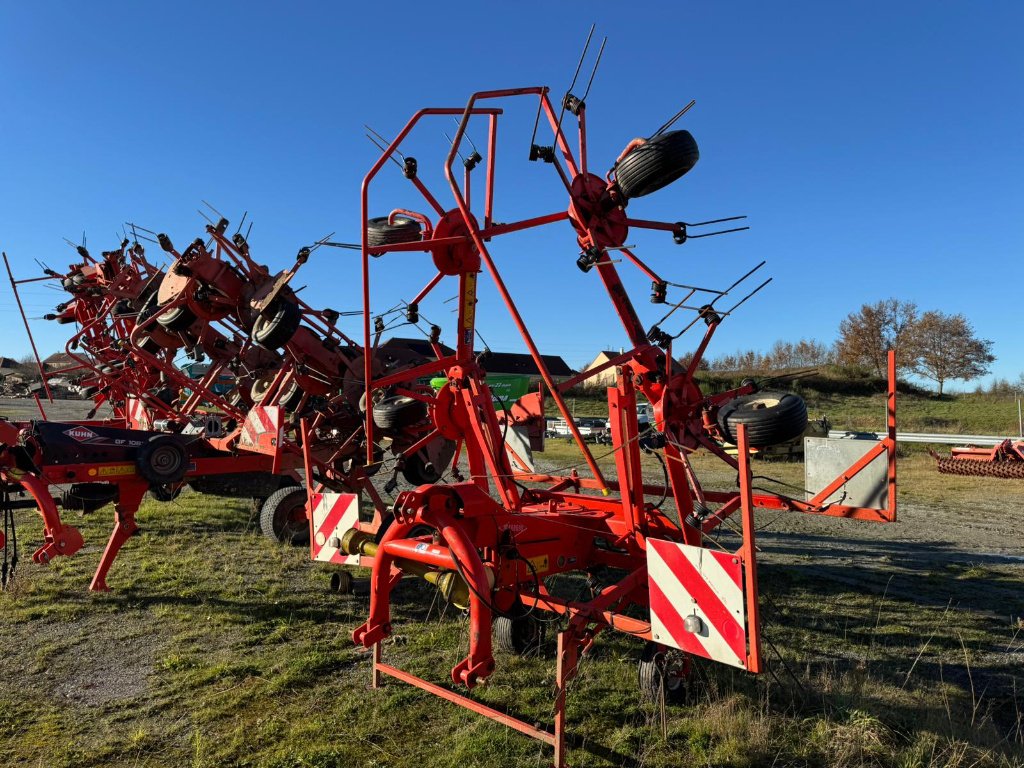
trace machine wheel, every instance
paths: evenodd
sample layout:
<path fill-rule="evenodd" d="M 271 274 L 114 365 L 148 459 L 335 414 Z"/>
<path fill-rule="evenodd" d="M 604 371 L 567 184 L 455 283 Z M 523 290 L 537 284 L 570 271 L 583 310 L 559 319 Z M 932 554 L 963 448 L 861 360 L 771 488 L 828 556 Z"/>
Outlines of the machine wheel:
<path fill-rule="evenodd" d="M 536 615 L 523 612 L 524 614 L 510 618 L 506 616 L 494 616 L 493 621 L 493 634 L 497 647 L 502 651 L 519 655 L 524 655 L 539 649 L 545 637 L 545 624 Z"/>
<path fill-rule="evenodd" d="M 180 494 L 184 486 L 181 484 L 163 484 L 157 485 L 155 484 L 150 487 L 149 493 L 154 499 L 160 502 L 169 502 L 175 500 Z"/>
<path fill-rule="evenodd" d="M 151 354 L 157 354 L 163 349 L 150 335 L 145 335 L 140 338 L 139 348 Z"/>
<path fill-rule="evenodd" d="M 808 420 L 806 405 L 803 399 L 795 394 L 778 391 L 765 391 L 737 398 L 721 408 L 718 414 L 718 424 L 725 439 L 732 444 L 736 443 L 735 425 L 746 424 L 749 444 L 753 447 L 765 447 L 789 441 L 803 434 L 807 426 Z"/>
<path fill-rule="evenodd" d="M 302 400 L 304 393 L 298 382 L 293 379 L 279 398 L 279 403 L 286 411 L 293 412 L 297 409 Z"/>
<path fill-rule="evenodd" d="M 407 396 L 400 395 L 385 398 L 373 406 L 373 416 L 374 424 L 383 430 L 397 431 L 422 421 L 427 416 L 427 406 L 423 402 Z"/>
<path fill-rule="evenodd" d="M 77 320 L 74 314 L 64 315 L 66 314 L 60 314 L 62 315 L 57 315 L 55 319 L 58 324 L 68 324 L 75 323 Z"/>
<path fill-rule="evenodd" d="M 187 451 L 178 439 L 171 435 L 161 434 L 152 436 L 147 443 L 139 448 L 136 457 L 136 464 L 139 474 L 154 486 L 179 483 L 185 476 L 188 465 Z"/>
<path fill-rule="evenodd" d="M 197 317 L 186 305 L 182 304 L 175 308 L 160 315 L 157 319 L 158 324 L 169 331 L 177 332 L 186 330 L 196 321 Z"/>
<path fill-rule="evenodd" d="M 628 199 L 648 195 L 672 183 L 693 168 L 700 156 L 695 139 L 687 130 L 677 130 L 663 134 L 634 149 L 621 160 L 615 169 L 615 177 L 622 194 Z"/>
<path fill-rule="evenodd" d="M 388 217 L 380 217 L 369 219 L 367 226 L 367 243 L 370 248 L 401 243 L 417 241 L 421 239 L 421 226 L 419 222 L 408 217 L 396 216 L 393 224 L 389 224 Z"/>
<path fill-rule="evenodd" d="M 118 498 L 119 491 L 116 485 L 93 483 L 72 484 L 68 490 L 64 491 L 61 498 L 61 504 L 64 509 L 73 510 L 78 510 L 85 514 L 93 512 L 114 501 Z"/>
<path fill-rule="evenodd" d="M 260 526 L 264 535 L 280 543 L 289 543 L 296 546 L 306 546 L 309 542 L 309 525 L 306 513 L 307 492 L 305 488 L 298 486 L 282 488 L 270 495 L 264 503 L 260 515 Z"/>
<path fill-rule="evenodd" d="M 415 454 L 405 459 L 402 469 L 402 475 L 409 483 L 416 486 L 436 483 L 447 469 L 454 455 L 456 443 L 445 438 L 440 438 L 433 441 Z"/>
<path fill-rule="evenodd" d="M 85 388 L 81 390 L 81 396 L 85 399 L 89 399 L 94 397 L 99 391 L 99 387 L 91 386 Z"/>
<path fill-rule="evenodd" d="M 689 657 L 680 652 L 673 650 L 654 642 L 646 642 L 638 664 L 638 682 L 641 698 L 650 702 L 660 702 L 663 694 L 667 703 L 682 703 L 686 698 L 691 665 Z"/>
<path fill-rule="evenodd" d="M 296 303 L 283 299 L 277 299 L 266 312 L 257 318 L 252 331 L 253 340 L 262 347 L 269 349 L 277 349 L 285 345 L 293 337 L 299 326 L 302 316 L 301 310 Z"/>

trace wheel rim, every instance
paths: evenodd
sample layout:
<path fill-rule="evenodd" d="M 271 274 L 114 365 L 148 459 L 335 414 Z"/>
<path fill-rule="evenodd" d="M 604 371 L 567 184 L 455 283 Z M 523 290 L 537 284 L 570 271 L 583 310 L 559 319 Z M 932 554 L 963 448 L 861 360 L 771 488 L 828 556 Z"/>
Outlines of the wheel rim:
<path fill-rule="evenodd" d="M 182 465 L 182 456 L 175 446 L 167 445 L 158 447 L 152 454 L 150 460 L 150 464 L 153 469 L 162 475 L 174 476 L 181 469 Z"/>

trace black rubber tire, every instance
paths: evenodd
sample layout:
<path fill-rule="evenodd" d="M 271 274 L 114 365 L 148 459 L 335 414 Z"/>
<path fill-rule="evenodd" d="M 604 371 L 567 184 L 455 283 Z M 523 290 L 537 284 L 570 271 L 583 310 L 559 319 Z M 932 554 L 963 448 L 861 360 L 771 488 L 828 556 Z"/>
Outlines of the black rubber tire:
<path fill-rule="evenodd" d="M 371 218 L 367 223 L 367 243 L 370 248 L 408 242 L 413 242 L 421 240 L 421 226 L 419 222 L 408 217 L 396 216 L 392 225 L 388 223 L 388 217 Z"/>
<path fill-rule="evenodd" d="M 99 391 L 99 387 L 91 386 L 85 388 L 81 390 L 81 396 L 86 399 L 89 399 L 95 396 Z"/>
<path fill-rule="evenodd" d="M 162 484 L 156 485 L 150 486 L 149 495 L 157 501 L 164 503 L 176 500 L 180 494 L 184 486 L 182 485 Z"/>
<path fill-rule="evenodd" d="M 161 326 L 169 331 L 176 332 L 187 330 L 197 320 L 196 316 L 186 305 L 182 304 L 168 312 L 165 312 L 158 317 L 157 321 Z"/>
<path fill-rule="evenodd" d="M 62 315 L 57 315 L 55 319 L 58 324 L 69 324 L 74 323 L 77 321 L 74 314 L 67 315 L 61 314 Z"/>
<path fill-rule="evenodd" d="M 682 672 L 683 668 L 676 660 L 679 654 L 664 647 L 657 643 L 649 641 L 645 645 L 638 663 L 638 684 L 641 700 L 657 703 L 661 701 L 663 695 L 666 703 L 678 704 L 686 701 L 688 689 L 688 676 Z"/>
<path fill-rule="evenodd" d="M 264 503 L 260 513 L 260 528 L 264 535 L 280 543 L 289 543 L 295 546 L 307 546 L 309 542 L 309 525 L 305 513 L 305 507 L 307 499 L 306 489 L 301 486 L 280 488 L 269 496 Z M 301 509 L 301 524 L 297 512 Z"/>
<path fill-rule="evenodd" d="M 456 448 L 456 442 L 444 438 L 438 438 L 438 444 L 432 451 L 428 451 L 429 446 L 422 449 L 412 456 L 405 459 L 403 463 L 402 474 L 406 481 L 415 486 L 433 484 L 437 482 L 444 474 L 451 462 Z M 431 462 L 431 453 L 435 458 Z"/>
<path fill-rule="evenodd" d="M 625 198 L 630 199 L 647 195 L 661 189 L 681 177 L 694 167 L 699 158 L 699 152 L 695 139 L 687 130 L 677 130 L 663 134 L 634 149 L 619 162 L 615 169 L 615 176 L 620 190 Z"/>
<path fill-rule="evenodd" d="M 806 404 L 802 398 L 795 394 L 777 391 L 764 391 L 737 398 L 723 406 L 718 412 L 718 423 L 725 441 L 736 444 L 735 426 L 739 424 L 746 424 L 749 446 L 758 448 L 779 444 L 799 437 L 806 429 L 808 420 Z"/>
<path fill-rule="evenodd" d="M 264 348 L 275 350 L 285 345 L 293 337 L 301 322 L 302 313 L 298 305 L 293 302 L 283 299 L 278 299 L 262 314 L 257 318 L 252 330 L 252 337 L 255 342 Z"/>
<path fill-rule="evenodd" d="M 139 348 L 151 354 L 157 354 L 163 349 L 157 342 L 148 335 L 143 335 L 140 339 Z"/>
<path fill-rule="evenodd" d="M 153 485 L 175 484 L 181 482 L 188 470 L 188 454 L 180 439 L 171 435 L 161 434 L 152 436 L 149 441 L 139 448 L 136 455 L 136 466 L 139 474 Z"/>
<path fill-rule="evenodd" d="M 425 419 L 427 414 L 427 405 L 422 401 L 403 395 L 386 397 L 373 406 L 373 420 L 375 425 L 384 431 L 398 431 L 406 427 L 419 423 Z"/>
<path fill-rule="evenodd" d="M 522 615 L 512 617 L 504 616 L 495 616 L 493 620 L 493 636 L 497 647 L 504 652 L 519 655 L 524 655 L 538 650 L 544 641 L 546 626 L 535 614 L 523 611 Z"/>
<path fill-rule="evenodd" d="M 73 484 L 61 495 L 61 505 L 64 509 L 73 510 L 78 510 L 85 514 L 91 513 L 116 500 L 119 494 L 118 486 L 102 483 L 81 483 Z"/>
<path fill-rule="evenodd" d="M 294 378 L 291 383 L 283 391 L 279 399 L 279 405 L 289 412 L 294 412 L 299 406 L 305 393 Z"/>

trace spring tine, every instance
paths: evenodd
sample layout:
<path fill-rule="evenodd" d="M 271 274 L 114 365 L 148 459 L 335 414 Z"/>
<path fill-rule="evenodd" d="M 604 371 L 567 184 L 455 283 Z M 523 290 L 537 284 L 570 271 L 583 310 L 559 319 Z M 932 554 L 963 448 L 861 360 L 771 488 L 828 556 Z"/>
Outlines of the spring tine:
<path fill-rule="evenodd" d="M 389 146 L 391 142 L 378 132 L 368 125 L 364 123 L 364 127 L 376 136 L 384 145 L 384 150 Z M 395 151 L 402 159 L 404 163 L 405 158 L 404 154 L 396 148 Z"/>
<path fill-rule="evenodd" d="M 727 311 L 721 313 L 723 317 L 730 315 L 744 303 L 766 286 L 773 280 L 773 278 L 769 278 L 748 294 Z"/>
<path fill-rule="evenodd" d="M 239 223 L 235 234 L 238 234 L 241 230 L 241 228 L 244 224 L 246 220 L 248 212 L 244 211 L 243 215 Z"/>
<path fill-rule="evenodd" d="M 462 159 L 465 163 L 465 159 L 460 150 L 455 146 L 454 141 L 446 132 L 442 131 L 443 134 L 446 139 L 451 147 L 455 148 L 456 152 L 461 160 Z M 465 135 L 465 132 L 462 134 Z"/>
<path fill-rule="evenodd" d="M 133 229 L 137 228 L 138 229 L 153 235 L 159 234 L 158 233 L 136 224 L 129 222 L 129 226 L 133 227 Z"/>
<path fill-rule="evenodd" d="M 571 93 L 571 92 L 577 80 L 596 26 L 596 24 L 592 24 L 582 52 L 572 81 L 566 93 Z M 559 116 L 555 131 L 555 143 L 557 147 L 560 132 L 561 123 L 564 116 L 565 106 L 565 100 L 563 98 Z"/>
<path fill-rule="evenodd" d="M 212 211 L 220 218 L 222 219 L 226 218 L 215 208 L 211 204 L 205 200 L 200 201 L 205 205 Z"/>
<path fill-rule="evenodd" d="M 602 43 L 598 53 L 596 61 L 585 92 L 580 101 L 585 102 L 590 90 L 604 51 L 608 39 L 606 35 L 602 41 Z"/>
<path fill-rule="evenodd" d="M 746 215 L 740 215 L 701 222 L 691 223 L 686 223 L 686 227 L 695 227 L 718 223 L 740 220 L 748 218 Z"/>
<path fill-rule="evenodd" d="M 479 152 L 478 151 L 477 147 L 468 133 L 468 129 L 462 133 L 469 142 L 475 152 Z M 458 125 L 462 125 L 460 121 L 456 116 L 452 116 L 453 121 Z"/>
<path fill-rule="evenodd" d="M 387 145 L 379 143 L 376 139 L 368 134 L 366 136 L 382 153 L 387 151 Z M 403 166 L 393 155 L 389 155 L 389 159 L 396 164 L 399 168 L 403 168 Z"/>
<path fill-rule="evenodd" d="M 199 209 L 197 209 L 197 211 L 211 226 L 215 226 L 215 222 Z"/>
<path fill-rule="evenodd" d="M 695 105 L 695 100 L 692 100 L 664 124 L 653 134 L 647 139 L 650 140 L 660 135 L 670 127 Z"/>
<path fill-rule="evenodd" d="M 750 226 L 746 226 L 742 227 L 734 228 L 702 234 L 687 234 L 687 239 L 694 239 L 730 233 L 749 230 Z"/>
<path fill-rule="evenodd" d="M 760 263 L 750 270 L 737 280 L 724 291 L 722 295 L 728 294 L 730 291 L 745 280 L 751 275 L 766 264 L 766 260 L 762 260 Z"/>

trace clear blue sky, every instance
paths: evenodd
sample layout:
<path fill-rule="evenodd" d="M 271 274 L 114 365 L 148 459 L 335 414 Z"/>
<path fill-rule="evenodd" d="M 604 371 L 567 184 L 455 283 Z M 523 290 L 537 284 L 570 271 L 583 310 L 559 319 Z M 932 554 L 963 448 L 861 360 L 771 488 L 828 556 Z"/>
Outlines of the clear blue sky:
<path fill-rule="evenodd" d="M 721 327 L 711 355 L 805 336 L 831 342 L 842 317 L 862 304 L 891 296 L 916 301 L 921 308 L 966 313 L 980 336 L 995 341 L 996 375 L 1013 379 L 1024 369 L 1019 299 L 1024 276 L 1021 227 L 1024 202 L 1023 4 L 1003 3 L 546 3 L 5 3 L 0 8 L 0 241 L 21 277 L 36 273 L 34 257 L 58 267 L 75 256 L 60 238 L 78 239 L 85 229 L 92 249 L 111 248 L 124 220 L 133 220 L 185 244 L 203 231 L 196 209 L 203 198 L 236 221 L 245 209 L 253 220 L 252 249 L 264 263 L 284 267 L 299 247 L 333 230 L 337 240 L 358 240 L 359 184 L 377 153 L 364 137 L 364 122 L 390 136 L 422 106 L 463 106 L 474 89 L 548 84 L 560 95 L 567 86 L 591 21 L 610 39 L 588 103 L 591 163 L 603 172 L 630 138 L 648 134 L 692 97 L 698 104 L 679 124 L 695 133 L 702 157 L 692 174 L 658 194 L 632 202 L 632 216 L 692 221 L 748 213 L 752 231 L 674 246 L 666 235 L 635 233 L 638 252 L 671 281 L 724 286 L 763 258 L 774 282 Z M 597 350 L 625 343 L 593 275 L 578 272 L 572 231 L 563 223 L 539 233 L 496 239 L 493 250 L 543 351 L 583 365 Z M 526 161 L 533 105 L 508 102 L 498 153 L 497 218 L 509 220 L 565 208 L 566 198 L 550 167 Z M 297 280 L 312 304 L 358 310 L 356 254 L 321 248 Z M 375 263 L 375 310 L 411 297 L 433 272 L 425 256 L 395 256 Z M 439 171 L 452 125 L 439 121 L 425 126 L 413 144 L 424 178 L 441 194 Z M 483 291 L 479 328 L 493 349 L 523 349 L 490 290 Z M 422 203 L 393 167 L 371 196 L 374 214 Z M 18 356 L 29 351 L 5 287 L 0 312 L 6 330 L 0 354 Z M 623 266 L 647 324 L 659 314 L 646 300 L 647 280 Z M 42 314 L 59 296 L 43 287 L 29 287 L 26 296 L 32 316 Z M 44 352 L 62 347 L 68 328 L 37 322 Z M 453 340 L 451 304 L 422 308 Z M 480 145 L 485 131 L 477 124 L 470 133 Z"/>

